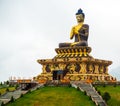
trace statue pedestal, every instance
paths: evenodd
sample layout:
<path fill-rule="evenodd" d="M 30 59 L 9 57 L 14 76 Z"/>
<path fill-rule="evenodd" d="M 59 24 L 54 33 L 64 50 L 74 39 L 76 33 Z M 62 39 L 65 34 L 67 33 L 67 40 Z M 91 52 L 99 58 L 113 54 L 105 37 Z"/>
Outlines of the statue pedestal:
<path fill-rule="evenodd" d="M 85 81 L 89 80 L 96 81 L 109 81 L 113 80 L 113 77 L 108 74 L 108 66 L 112 64 L 112 61 L 97 59 L 96 59 L 91 56 L 90 57 L 91 48 L 86 46 L 81 46 L 77 47 L 70 47 L 56 48 L 55 50 L 57 54 L 54 58 L 50 59 L 40 59 L 36 61 L 43 66 L 42 71 L 42 73 L 35 78 L 38 80 L 43 80 L 41 79 L 48 80 L 62 80 L 64 79 L 72 81 L 79 81 L 83 80 Z"/>

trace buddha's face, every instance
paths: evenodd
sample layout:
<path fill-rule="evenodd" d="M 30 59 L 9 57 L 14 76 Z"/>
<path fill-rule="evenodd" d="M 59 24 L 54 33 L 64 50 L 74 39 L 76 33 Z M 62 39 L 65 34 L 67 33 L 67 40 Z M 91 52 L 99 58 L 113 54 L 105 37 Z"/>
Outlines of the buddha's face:
<path fill-rule="evenodd" d="M 82 14 L 77 14 L 79 15 L 76 15 L 77 22 L 80 23 L 84 21 L 84 18 Z"/>

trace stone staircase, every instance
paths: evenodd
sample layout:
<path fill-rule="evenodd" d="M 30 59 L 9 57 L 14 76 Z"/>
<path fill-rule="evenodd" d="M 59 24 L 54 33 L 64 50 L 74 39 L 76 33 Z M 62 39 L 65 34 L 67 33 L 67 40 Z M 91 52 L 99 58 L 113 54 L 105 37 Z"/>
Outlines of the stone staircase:
<path fill-rule="evenodd" d="M 105 102 L 95 89 L 92 85 L 84 82 L 80 82 L 78 83 L 79 82 L 71 84 L 75 87 L 76 86 L 77 88 L 78 86 L 80 90 L 84 92 L 86 92 L 87 95 L 91 97 L 92 101 L 94 101 L 97 106 L 107 106 L 107 104 Z"/>
<path fill-rule="evenodd" d="M 0 106 L 1 106 L 2 102 L 5 104 L 9 102 L 11 99 L 12 96 L 15 100 L 19 98 L 20 98 L 21 94 L 25 94 L 29 91 L 27 90 L 23 90 L 19 89 L 11 92 L 6 92 L 5 94 L 1 95 L 0 96 Z M 32 91 L 37 90 L 35 89 L 44 87 L 44 84 L 39 84 L 34 87 L 30 89 Z"/>
<path fill-rule="evenodd" d="M 14 99 L 18 99 L 21 95 L 22 94 L 28 93 L 27 92 L 27 91 L 15 90 L 17 91 L 9 92 L 8 92 L 0 96 L 0 106 L 1 106 L 2 101 L 4 104 L 8 103 L 11 99 L 12 95 Z"/>

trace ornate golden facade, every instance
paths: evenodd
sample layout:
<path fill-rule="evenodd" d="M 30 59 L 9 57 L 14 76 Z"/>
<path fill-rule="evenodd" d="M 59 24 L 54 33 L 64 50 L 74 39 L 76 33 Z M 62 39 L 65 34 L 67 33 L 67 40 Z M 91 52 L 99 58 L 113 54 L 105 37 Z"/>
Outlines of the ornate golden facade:
<path fill-rule="evenodd" d="M 111 61 L 96 59 L 91 56 L 90 57 L 91 48 L 89 47 L 83 46 L 79 46 L 81 47 L 72 47 L 60 48 L 56 48 L 55 50 L 57 54 L 54 58 L 50 59 L 41 59 L 36 61 L 41 64 L 43 66 L 42 71 L 43 71 L 39 76 L 38 74 L 37 79 L 52 80 L 56 80 L 67 79 L 71 81 L 77 80 L 78 81 L 90 79 L 93 81 L 109 81 L 113 79 L 113 77 L 108 74 L 108 66 L 112 64 L 112 62 Z M 62 72 L 55 75 L 54 76 L 54 72 L 58 72 L 56 71 L 60 71 Z"/>

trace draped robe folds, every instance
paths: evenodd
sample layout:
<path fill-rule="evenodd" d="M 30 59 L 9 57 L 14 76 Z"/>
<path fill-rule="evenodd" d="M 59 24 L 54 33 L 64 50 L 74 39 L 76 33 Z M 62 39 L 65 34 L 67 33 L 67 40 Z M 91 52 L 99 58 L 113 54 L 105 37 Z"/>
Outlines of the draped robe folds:
<path fill-rule="evenodd" d="M 88 46 L 88 41 L 87 43 L 89 32 L 89 26 L 86 24 L 80 23 L 82 24 L 79 24 L 75 26 L 71 29 L 70 38 L 70 39 L 74 39 L 72 38 L 75 37 L 75 41 L 72 43 L 59 43 L 59 47 L 61 48 L 62 47 L 68 47 L 81 46 Z"/>

